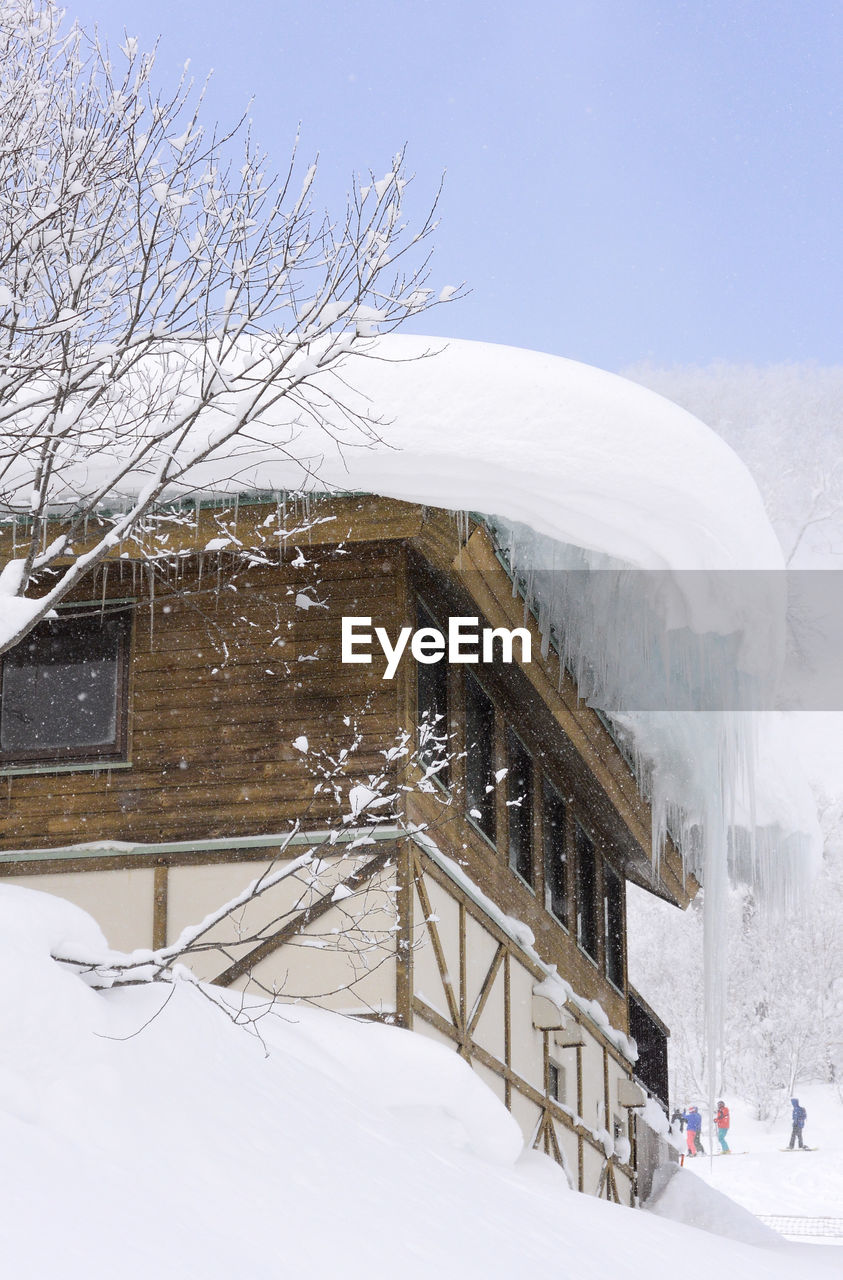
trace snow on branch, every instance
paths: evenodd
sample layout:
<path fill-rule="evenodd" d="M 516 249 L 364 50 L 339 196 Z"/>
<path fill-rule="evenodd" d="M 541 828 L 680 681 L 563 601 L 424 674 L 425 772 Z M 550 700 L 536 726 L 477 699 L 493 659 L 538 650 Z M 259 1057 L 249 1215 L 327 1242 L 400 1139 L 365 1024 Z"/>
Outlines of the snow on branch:
<path fill-rule="evenodd" d="M 226 449 L 279 400 L 288 400 L 295 416 L 320 417 L 307 390 L 318 375 L 321 393 L 343 403 L 343 378 L 326 391 L 325 378 L 370 349 L 371 339 L 454 294 L 427 288 L 429 253 L 439 192 L 415 227 L 404 216 L 405 169 L 402 151 L 381 180 L 353 183 L 343 215 L 331 218 L 313 205 L 316 163 L 301 178 L 295 149 L 278 175 L 242 120 L 230 130 L 210 129 L 202 120 L 203 96 L 184 75 L 169 93 L 156 89 L 153 58 L 129 38 L 117 52 L 75 25 L 66 31 L 53 0 L 18 0 L 3 7 L 0 41 L 0 526 L 14 524 L 15 587 L 3 594 L 40 601 L 33 608 L 4 608 L 0 652 L 12 646 L 117 547 L 143 526 L 162 495 L 174 493 L 196 465 Z M 373 442 L 378 428 L 367 416 L 347 408 L 344 433 L 320 424 L 338 445 Z M 278 449 L 312 475 L 314 461 L 298 457 L 293 429 Z"/>

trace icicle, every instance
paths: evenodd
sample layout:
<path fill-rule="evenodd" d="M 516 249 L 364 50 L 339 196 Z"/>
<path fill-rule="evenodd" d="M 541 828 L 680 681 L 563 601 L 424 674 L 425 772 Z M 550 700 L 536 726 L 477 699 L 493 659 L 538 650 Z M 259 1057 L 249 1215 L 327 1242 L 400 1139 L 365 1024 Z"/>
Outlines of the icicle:
<path fill-rule="evenodd" d="M 147 562 L 147 572 L 149 595 L 149 648 L 152 652 L 154 640 L 154 607 L 155 599 L 154 568 L 151 562 Z"/>
<path fill-rule="evenodd" d="M 285 520 L 287 520 L 287 495 L 284 494 L 284 500 L 281 500 L 281 493 L 275 495 L 275 517 L 278 524 L 278 567 L 280 568 L 284 561 L 284 532 Z"/>
<path fill-rule="evenodd" d="M 108 568 L 109 567 L 107 563 L 103 564 L 102 583 L 101 612 L 101 623 L 104 618 L 107 588 Z"/>

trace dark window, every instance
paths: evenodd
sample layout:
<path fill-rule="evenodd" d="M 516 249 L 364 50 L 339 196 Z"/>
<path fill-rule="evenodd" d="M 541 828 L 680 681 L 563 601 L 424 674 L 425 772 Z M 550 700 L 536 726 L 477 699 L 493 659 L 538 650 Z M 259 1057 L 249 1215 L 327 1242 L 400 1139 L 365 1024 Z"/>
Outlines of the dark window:
<path fill-rule="evenodd" d="M 667 1034 L 637 998 L 630 994 L 628 999 L 630 1035 L 634 1038 L 638 1048 L 638 1058 L 634 1069 L 636 1077 L 644 1087 L 660 1101 L 667 1113 L 669 1112 Z"/>
<path fill-rule="evenodd" d="M 566 1092 L 565 1069 L 556 1063 L 550 1062 L 548 1065 L 548 1088 L 547 1092 L 549 1097 L 554 1099 L 561 1103 L 565 1103 L 566 1099 Z"/>
<path fill-rule="evenodd" d="M 509 863 L 511 868 L 531 886 L 533 882 L 532 830 L 533 824 L 533 770 L 532 761 L 526 749 L 514 732 L 510 729 L 507 734 L 508 770 L 508 793 Z"/>
<path fill-rule="evenodd" d="M 0 763 L 13 763 L 111 760 L 125 758 L 127 739 L 127 686 L 130 615 L 128 609 L 113 613 L 67 610 L 56 619 L 43 622 L 3 657 L 0 702 Z"/>
<path fill-rule="evenodd" d="M 604 861 L 604 928 L 607 978 L 618 988 L 623 988 L 624 966 L 624 927 L 623 881 Z"/>
<path fill-rule="evenodd" d="M 564 800 L 546 779 L 543 785 L 543 813 L 542 817 L 546 895 L 546 906 L 565 927 L 569 927 L 569 895 L 565 819 L 566 809 Z"/>
<path fill-rule="evenodd" d="M 427 769 L 435 771 L 436 778 L 448 786 L 449 775 L 447 729 L 448 725 L 448 664 L 444 656 L 436 664 L 417 661 L 417 718 L 419 741 L 419 757 Z M 417 611 L 417 627 L 440 629 L 429 612 L 419 603 Z"/>
<path fill-rule="evenodd" d="M 465 684 L 466 778 L 466 809 L 469 816 L 493 844 L 496 837 L 496 814 L 494 764 L 495 711 L 493 703 L 477 681 L 470 673 L 466 673 Z"/>
<path fill-rule="evenodd" d="M 596 897 L 597 865 L 593 842 L 578 824 L 576 830 L 577 873 L 576 878 L 577 916 L 577 939 L 580 946 L 594 959 L 598 959 L 598 923 Z"/>

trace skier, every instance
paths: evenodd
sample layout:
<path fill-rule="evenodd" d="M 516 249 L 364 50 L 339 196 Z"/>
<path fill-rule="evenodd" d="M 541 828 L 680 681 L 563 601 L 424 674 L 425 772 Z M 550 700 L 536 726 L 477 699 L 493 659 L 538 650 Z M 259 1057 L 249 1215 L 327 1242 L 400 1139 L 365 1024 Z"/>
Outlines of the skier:
<path fill-rule="evenodd" d="M 805 1108 L 799 1104 L 798 1098 L 791 1098 L 792 1112 L 792 1130 L 788 1150 L 794 1150 L 794 1144 L 798 1139 L 798 1145 L 800 1149 L 806 1149 L 802 1137 L 802 1131 L 807 1120 L 807 1113 Z"/>
<path fill-rule="evenodd" d="M 701 1141 L 701 1116 L 696 1106 L 691 1106 L 686 1114 L 687 1134 L 687 1141 L 689 1153 L 693 1155 L 700 1155 L 705 1154 Z"/>
<path fill-rule="evenodd" d="M 678 1123 L 679 1129 L 678 1131 L 681 1135 L 685 1129 L 685 1114 L 677 1107 L 672 1114 L 670 1122 L 672 1131 L 676 1132 L 675 1127 Z"/>
<path fill-rule="evenodd" d="M 715 1117 L 715 1123 L 717 1130 L 717 1134 L 723 1154 L 731 1154 L 727 1141 L 727 1136 L 730 1125 L 730 1112 L 722 1099 L 718 1101 Z"/>

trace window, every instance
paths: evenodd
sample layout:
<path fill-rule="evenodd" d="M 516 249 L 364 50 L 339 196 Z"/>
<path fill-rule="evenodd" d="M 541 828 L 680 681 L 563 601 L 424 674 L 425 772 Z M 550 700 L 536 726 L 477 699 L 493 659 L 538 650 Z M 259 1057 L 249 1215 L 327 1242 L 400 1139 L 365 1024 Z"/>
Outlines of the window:
<path fill-rule="evenodd" d="M 565 837 L 565 826 L 566 808 L 564 800 L 546 778 L 543 784 L 542 830 L 544 853 L 546 907 L 565 927 L 569 928 L 569 896 L 567 855 Z"/>
<path fill-rule="evenodd" d="M 628 997 L 629 1031 L 638 1046 L 638 1057 L 635 1067 L 635 1078 L 650 1092 L 655 1096 L 669 1115 L 667 1031 L 658 1021 L 640 997 L 630 993 Z"/>
<path fill-rule="evenodd" d="M 549 1097 L 559 1102 L 564 1104 L 566 1100 L 566 1073 L 564 1067 L 551 1061 L 548 1065 L 548 1087 L 547 1092 Z"/>
<path fill-rule="evenodd" d="M 604 924 L 606 972 L 608 978 L 619 989 L 623 989 L 624 967 L 624 945 L 623 922 L 624 915 L 623 892 L 623 881 L 609 865 L 604 862 L 603 874 L 604 890 Z"/>
<path fill-rule="evenodd" d="M 447 787 L 449 780 L 448 745 L 447 739 L 448 719 L 448 664 L 443 656 L 435 663 L 417 662 L 417 720 L 419 740 L 419 757 L 423 765 L 430 769 L 435 769 L 435 777 Z M 420 602 L 417 608 L 417 628 L 439 628 L 431 615 Z"/>
<path fill-rule="evenodd" d="M 128 651 L 131 617 L 129 609 L 108 613 L 78 608 L 63 610 L 58 618 L 43 622 L 3 657 L 0 691 L 0 764 L 10 764 L 103 761 L 125 759 L 127 744 L 127 703 Z"/>
<path fill-rule="evenodd" d="M 596 906 L 597 868 L 596 857 L 593 842 L 581 827 L 577 824 L 576 833 L 577 874 L 576 879 L 577 917 L 577 939 L 580 946 L 595 961 L 598 957 L 598 920 Z"/>
<path fill-rule="evenodd" d="M 532 830 L 533 824 L 533 770 L 532 761 L 525 747 L 511 729 L 507 731 L 508 773 L 507 777 L 508 791 L 509 865 L 526 883 L 532 886 L 533 878 Z"/>
<path fill-rule="evenodd" d="M 466 673 L 465 685 L 466 804 L 467 813 L 474 823 L 493 844 L 496 838 L 496 819 L 494 759 L 495 712 L 493 703 L 477 681 L 470 673 Z"/>

